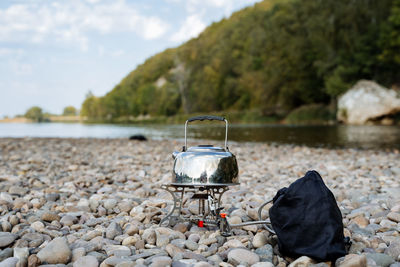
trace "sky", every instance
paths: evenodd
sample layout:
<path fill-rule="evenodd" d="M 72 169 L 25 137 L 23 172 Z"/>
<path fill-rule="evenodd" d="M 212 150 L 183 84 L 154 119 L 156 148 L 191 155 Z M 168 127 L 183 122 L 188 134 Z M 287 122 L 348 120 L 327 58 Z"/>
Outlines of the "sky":
<path fill-rule="evenodd" d="M 65 106 L 72 105 L 79 109 L 89 91 L 98 96 L 104 95 L 147 58 L 170 47 L 175 47 L 196 36 L 210 24 L 230 15 L 241 8 L 252 5 L 260 0 L 0 0 L 0 117 L 24 114 L 27 109 L 33 106 L 39 106 L 46 112 L 61 114 Z"/>

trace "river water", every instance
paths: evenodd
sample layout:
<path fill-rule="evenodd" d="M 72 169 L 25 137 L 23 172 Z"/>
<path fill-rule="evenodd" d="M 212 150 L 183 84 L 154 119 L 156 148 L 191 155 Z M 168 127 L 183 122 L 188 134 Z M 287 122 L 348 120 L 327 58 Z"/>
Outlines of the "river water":
<path fill-rule="evenodd" d="M 298 126 L 282 125 L 234 124 L 229 126 L 229 132 L 228 136 L 229 140 L 241 142 L 264 142 L 279 143 L 303 145 L 317 147 L 340 147 L 363 148 L 372 148 L 376 149 L 385 148 L 400 148 L 400 126 L 348 126 L 344 125 L 324 126 Z M 126 125 L 104 124 L 58 123 L 0 123 L 0 137 L 53 137 L 76 138 L 127 138 L 132 135 L 138 134 L 142 134 L 152 139 L 177 139 L 183 141 L 184 133 L 184 125 Z M 191 138 L 216 140 L 214 144 L 218 145 L 224 139 L 224 124 L 197 124 L 189 126 L 188 130 L 189 146 Z"/>

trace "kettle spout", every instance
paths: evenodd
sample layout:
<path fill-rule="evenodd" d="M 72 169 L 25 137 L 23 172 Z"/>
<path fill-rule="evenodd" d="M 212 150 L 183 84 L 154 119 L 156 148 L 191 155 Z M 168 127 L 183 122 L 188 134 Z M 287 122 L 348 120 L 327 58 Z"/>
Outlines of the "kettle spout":
<path fill-rule="evenodd" d="M 176 151 L 175 150 L 172 154 L 172 158 L 175 159 L 180 152 Z"/>

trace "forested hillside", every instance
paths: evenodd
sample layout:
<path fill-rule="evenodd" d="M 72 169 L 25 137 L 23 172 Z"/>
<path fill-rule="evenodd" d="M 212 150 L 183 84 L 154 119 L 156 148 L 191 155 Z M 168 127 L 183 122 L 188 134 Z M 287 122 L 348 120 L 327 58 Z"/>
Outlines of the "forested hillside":
<path fill-rule="evenodd" d="M 346 90 L 359 79 L 370 79 L 389 87 L 398 86 L 400 82 L 400 0 L 267 0 L 235 13 L 229 18 L 212 24 L 197 38 L 191 40 L 177 48 L 169 49 L 150 58 L 133 71 L 105 96 L 97 97 L 89 94 L 82 106 L 81 115 L 94 119 L 112 120 L 148 114 L 152 116 L 202 112 L 257 110 L 263 115 L 285 115 L 297 107 L 316 103 L 326 105 L 335 102 L 337 96 Z"/>

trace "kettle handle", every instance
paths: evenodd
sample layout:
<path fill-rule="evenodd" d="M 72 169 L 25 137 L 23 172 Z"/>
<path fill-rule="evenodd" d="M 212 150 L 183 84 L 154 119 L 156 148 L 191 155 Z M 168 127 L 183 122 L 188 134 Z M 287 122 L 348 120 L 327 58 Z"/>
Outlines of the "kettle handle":
<path fill-rule="evenodd" d="M 223 121 L 227 120 L 223 117 L 211 115 L 204 115 L 202 116 L 197 116 L 189 118 L 187 121 L 190 122 L 198 120 L 202 121 L 205 120 L 216 120 Z"/>
<path fill-rule="evenodd" d="M 185 144 L 183 148 L 183 151 L 186 151 L 187 147 L 187 127 L 189 122 L 197 121 L 197 120 L 201 121 L 206 120 L 213 120 L 224 121 L 225 123 L 226 128 L 225 135 L 225 150 L 228 151 L 227 141 L 228 133 L 228 121 L 223 117 L 211 115 L 204 115 L 202 116 L 197 116 L 189 118 L 185 123 Z"/>

